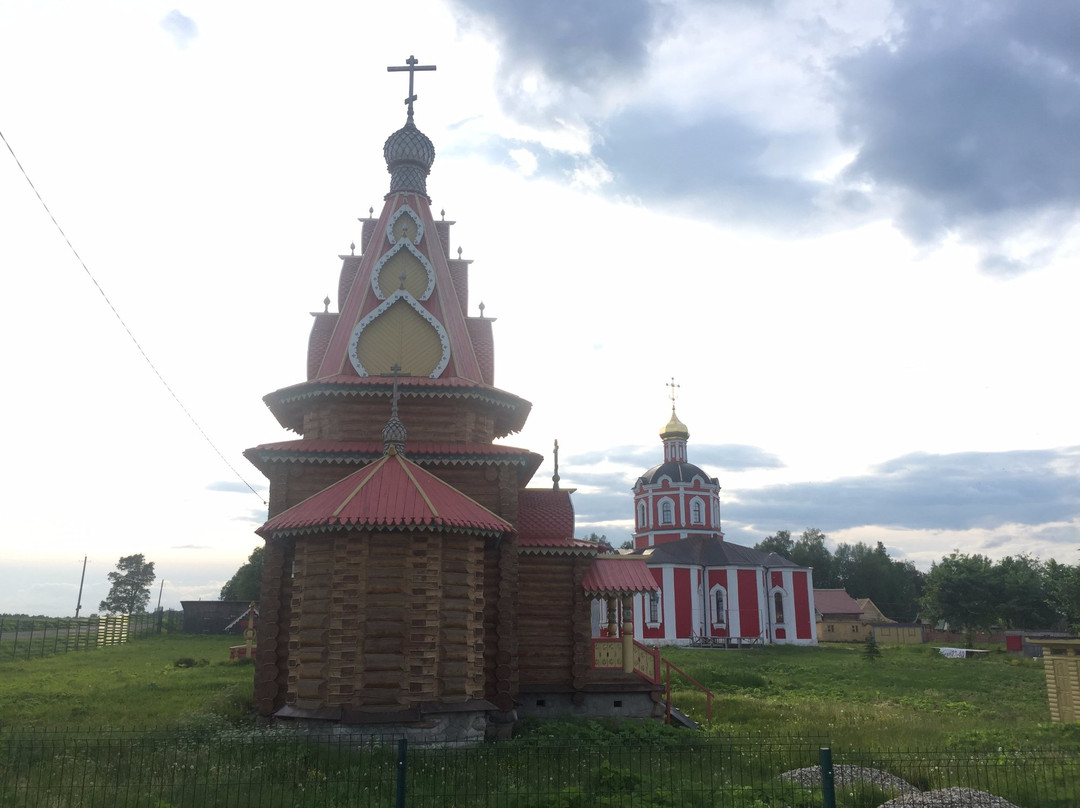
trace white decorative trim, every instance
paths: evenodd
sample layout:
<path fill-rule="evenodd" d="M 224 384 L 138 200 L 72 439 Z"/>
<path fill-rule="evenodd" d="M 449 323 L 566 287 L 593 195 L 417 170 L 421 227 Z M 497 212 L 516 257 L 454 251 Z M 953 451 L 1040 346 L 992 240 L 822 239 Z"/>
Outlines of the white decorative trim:
<path fill-rule="evenodd" d="M 644 624 L 651 629 L 657 629 L 663 624 L 663 599 L 662 592 L 654 591 L 642 594 L 642 616 Z M 651 604 L 655 598 L 657 620 L 654 621 L 649 619 L 651 610 Z"/>
<path fill-rule="evenodd" d="M 406 204 L 400 207 L 391 217 L 387 225 L 387 237 L 391 244 L 398 244 L 394 232 L 394 227 L 397 221 L 404 215 L 408 215 L 416 225 L 416 236 L 411 240 L 413 244 L 418 245 L 422 238 L 424 230 L 422 222 L 420 218 L 410 206 Z"/>
<path fill-rule="evenodd" d="M 412 243 L 402 242 L 397 244 L 385 253 L 377 262 L 372 270 L 371 283 L 373 291 L 377 298 L 381 300 L 386 299 L 382 292 L 379 280 L 382 267 L 402 249 L 406 249 L 419 260 L 427 275 L 428 281 L 425 291 L 421 295 L 419 299 L 425 301 L 429 298 L 435 287 L 435 273 L 427 257 L 416 248 Z"/>
<path fill-rule="evenodd" d="M 728 607 L 728 594 L 726 588 L 720 584 L 715 584 L 710 588 L 709 599 L 709 607 L 711 623 L 714 628 L 727 627 L 728 623 L 727 615 Z M 716 596 L 717 592 L 722 593 L 724 609 L 718 614 L 716 607 Z"/>
<path fill-rule="evenodd" d="M 657 503 L 657 518 L 658 526 L 662 527 L 669 526 L 674 526 L 676 523 L 675 506 L 675 502 L 673 498 L 664 496 Z M 664 510 L 666 504 L 671 507 L 671 515 L 670 519 L 665 519 L 665 515 Z"/>
<path fill-rule="evenodd" d="M 399 289 L 390 296 L 379 306 L 359 321 L 353 330 L 348 347 L 349 358 L 354 368 L 360 376 L 367 378 L 370 374 L 358 358 L 357 349 L 360 336 L 364 329 L 399 300 L 403 300 L 427 321 L 436 331 L 439 337 L 442 349 L 442 356 L 440 362 L 430 374 L 428 378 L 437 378 L 448 365 L 450 358 L 450 342 L 444 326 L 407 291 Z"/>

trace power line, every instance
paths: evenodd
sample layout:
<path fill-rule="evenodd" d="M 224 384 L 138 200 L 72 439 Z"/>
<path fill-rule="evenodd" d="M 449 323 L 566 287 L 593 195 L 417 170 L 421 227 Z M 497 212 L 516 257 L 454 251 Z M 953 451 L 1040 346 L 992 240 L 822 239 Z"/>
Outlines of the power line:
<path fill-rule="evenodd" d="M 1 130 L 0 136 L 19 169 L 52 222 L 94 286 L 141 355 L 158 379 L 198 432 L 225 465 L 264 505 L 268 504 L 262 496 L 238 471 L 210 438 L 196 419 L 187 408 L 147 354 L 90 270 L 74 246 L 39 192 Z"/>

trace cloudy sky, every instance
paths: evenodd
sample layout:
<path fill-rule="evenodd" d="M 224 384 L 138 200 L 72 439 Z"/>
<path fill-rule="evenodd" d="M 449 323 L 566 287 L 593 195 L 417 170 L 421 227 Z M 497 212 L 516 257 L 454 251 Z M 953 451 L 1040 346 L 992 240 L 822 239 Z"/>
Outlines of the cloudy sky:
<path fill-rule="evenodd" d="M 534 402 L 528 428 L 507 442 L 547 454 L 558 438 L 562 485 L 577 487 L 578 532 L 628 538 L 633 479 L 662 457 L 658 431 L 670 415 L 667 380 L 678 381 L 678 415 L 691 428 L 690 459 L 721 478 L 727 539 L 746 545 L 780 529 L 822 528 L 833 541 L 877 541 L 923 568 L 955 548 L 997 557 L 1018 551 L 1080 563 L 1080 427 L 1076 357 L 1080 279 L 1080 7 L 1069 3 L 686 0 L 425 0 L 396 4 L 192 2 L 180 7 L 150 0 L 98 4 L 16 0 L 0 5 L 0 128 L 14 156 L 0 143 L 0 265 L 3 279 L 5 528 L 0 544 L 0 611 L 73 614 L 83 557 L 89 557 L 82 613 L 95 610 L 118 557 L 140 551 L 157 564 L 163 605 L 213 597 L 259 541 L 252 530 L 265 519 L 265 479 L 241 457 L 245 447 L 288 438 L 260 397 L 304 378 L 309 314 L 335 293 L 341 255 L 388 189 L 381 142 L 404 122 L 405 77 L 385 72 L 412 54 L 439 70 L 417 75 L 416 121 L 437 146 L 429 191 L 472 267 L 471 309 L 496 318 L 496 385 Z M 16 156 L 70 242 L 70 247 L 22 174 Z M 550 485 L 550 458 L 533 483 Z"/>

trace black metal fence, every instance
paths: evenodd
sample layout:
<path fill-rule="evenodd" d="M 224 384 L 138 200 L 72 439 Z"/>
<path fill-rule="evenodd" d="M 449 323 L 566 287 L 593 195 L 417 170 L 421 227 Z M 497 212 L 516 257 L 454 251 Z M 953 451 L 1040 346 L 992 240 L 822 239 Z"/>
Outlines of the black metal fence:
<path fill-rule="evenodd" d="M 152 613 L 133 615 L 107 615 L 84 618 L 49 618 L 14 616 L 0 616 L 0 660 L 27 659 L 118 644 L 153 635 L 180 630 L 182 622 L 182 611 L 163 610 Z"/>
<path fill-rule="evenodd" d="M 0 805 L 10 808 L 57 806 L 117 808 L 275 808 L 396 806 L 418 808 L 585 808 L 590 805 L 635 808 L 769 808 L 773 806 L 866 808 L 883 805 L 991 808 L 1062 808 L 1080 805 L 1080 761 L 1074 753 L 1034 752 L 869 754 L 823 749 L 808 740 L 774 739 L 707 740 L 688 733 L 686 739 L 614 746 L 585 741 L 565 742 L 514 741 L 465 747 L 434 746 L 340 734 L 314 736 L 273 729 L 205 732 L 0 732 Z"/>

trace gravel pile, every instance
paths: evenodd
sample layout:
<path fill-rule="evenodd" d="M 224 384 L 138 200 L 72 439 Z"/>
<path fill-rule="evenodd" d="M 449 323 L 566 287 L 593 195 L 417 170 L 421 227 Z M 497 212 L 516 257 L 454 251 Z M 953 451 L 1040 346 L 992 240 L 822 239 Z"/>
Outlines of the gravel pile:
<path fill-rule="evenodd" d="M 837 786 L 848 786 L 858 782 L 875 785 L 883 789 L 901 791 L 901 795 L 883 804 L 878 808 L 1019 808 L 1011 802 L 986 792 L 968 788 L 951 788 L 922 792 L 903 779 L 880 770 L 871 768 L 838 764 L 834 769 L 834 781 Z M 781 778 L 805 787 L 821 785 L 821 767 L 808 767 L 783 773 Z"/>
<path fill-rule="evenodd" d="M 905 792 L 919 792 L 916 788 L 903 779 L 880 770 L 871 768 L 847 765 L 835 765 L 833 771 L 835 784 L 840 786 L 849 785 L 859 782 L 875 785 L 883 789 Z M 821 767 L 808 767 L 783 773 L 780 777 L 807 787 L 821 784 Z"/>
<path fill-rule="evenodd" d="M 880 808 L 1018 808 L 1015 804 L 986 792 L 968 788 L 953 788 L 917 793 L 905 794 L 883 804 Z"/>

